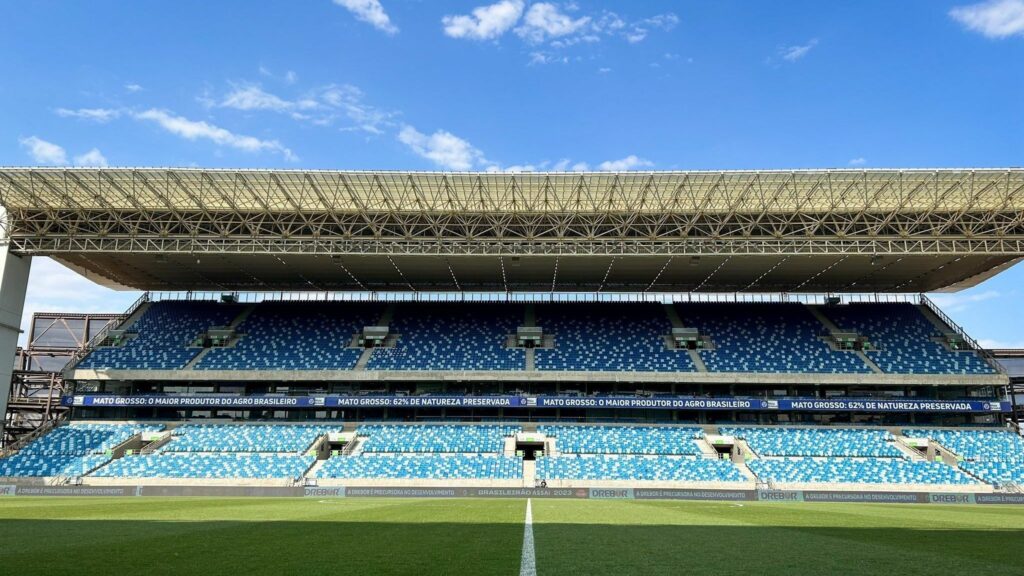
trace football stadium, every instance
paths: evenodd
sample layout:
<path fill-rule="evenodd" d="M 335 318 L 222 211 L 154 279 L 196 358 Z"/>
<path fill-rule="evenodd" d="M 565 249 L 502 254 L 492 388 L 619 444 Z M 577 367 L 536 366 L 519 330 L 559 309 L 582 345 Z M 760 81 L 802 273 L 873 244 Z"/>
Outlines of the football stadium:
<path fill-rule="evenodd" d="M 12 572 L 228 573 L 244 559 L 252 573 L 448 573 L 459 574 L 786 573 L 927 574 L 955 569 L 1004 574 L 1024 572 L 1024 442 L 1018 424 L 1021 366 L 1013 351 L 987 351 L 922 293 L 968 289 L 1024 258 L 1024 170 L 857 170 L 524 173 L 70 168 L 0 168 L 0 202 L 5 212 L 1 294 L 5 429 L 0 471 L 3 565 Z M 37 313 L 27 347 L 15 349 L 31 260 L 48 256 L 100 285 L 144 292 L 130 308 L 109 314 Z"/>

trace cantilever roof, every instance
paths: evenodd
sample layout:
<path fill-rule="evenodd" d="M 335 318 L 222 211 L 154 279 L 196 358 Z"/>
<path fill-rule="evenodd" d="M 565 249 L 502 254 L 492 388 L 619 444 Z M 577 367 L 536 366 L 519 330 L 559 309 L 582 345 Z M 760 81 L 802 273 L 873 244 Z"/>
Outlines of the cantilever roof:
<path fill-rule="evenodd" d="M 281 211 L 321 212 L 359 210 L 507 212 L 594 211 L 658 212 L 666 210 L 688 212 L 851 212 L 983 210 L 1024 209 L 1024 171 L 1015 169 L 719 171 L 662 172 L 476 173 L 292 170 L 245 170 L 92 168 L 0 168 L 0 201 L 6 208 L 62 208 L 138 210 Z"/>
<path fill-rule="evenodd" d="M 902 291 L 955 289 L 975 283 L 1024 257 L 1024 169 L 844 170 L 536 173 L 455 173 L 364 171 L 71 168 L 0 168 L 0 205 L 8 211 L 5 232 L 15 253 L 49 255 L 108 285 L 158 289 L 569 289 L 743 291 Z"/>

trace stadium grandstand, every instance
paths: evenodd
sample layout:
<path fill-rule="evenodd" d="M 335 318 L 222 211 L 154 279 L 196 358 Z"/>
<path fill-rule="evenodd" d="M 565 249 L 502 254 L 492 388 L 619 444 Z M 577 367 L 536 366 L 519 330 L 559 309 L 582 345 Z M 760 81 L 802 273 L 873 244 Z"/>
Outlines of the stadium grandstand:
<path fill-rule="evenodd" d="M 0 380 L 25 381 L 26 359 L 13 363 L 31 259 L 46 255 L 104 286 L 144 292 L 130 308 L 114 316 L 37 316 L 22 359 L 52 352 L 45 416 L 6 435 L 0 478 L 16 483 L 103 486 L 568 488 L 991 493 L 1020 492 L 1024 481 L 1024 442 L 1019 434 L 1019 354 L 987 351 L 923 294 L 971 287 L 1024 259 L 1024 170 L 853 170 L 584 173 L 457 173 L 75 168 L 0 168 L 0 203 L 5 211 L 0 298 Z M 39 341 L 47 318 L 73 335 L 58 354 Z M 6 412 L 27 395 L 0 396 Z"/>

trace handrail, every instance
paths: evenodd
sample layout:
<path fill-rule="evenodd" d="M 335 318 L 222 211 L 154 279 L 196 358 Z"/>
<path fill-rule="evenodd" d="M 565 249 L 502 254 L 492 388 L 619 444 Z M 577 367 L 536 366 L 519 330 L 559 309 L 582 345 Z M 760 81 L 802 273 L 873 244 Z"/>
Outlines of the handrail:
<path fill-rule="evenodd" d="M 58 426 L 63 422 L 63 418 L 55 418 L 46 420 L 37 428 L 25 435 L 18 438 L 18 440 L 5 447 L 0 453 L 0 456 L 6 457 L 20 450 L 30 443 Z"/>
<path fill-rule="evenodd" d="M 73 367 L 103 342 L 112 330 L 120 326 L 145 303 L 149 302 L 151 297 L 150 292 L 145 292 L 128 307 L 126 311 L 116 316 L 115 320 L 106 324 L 104 327 L 85 344 L 74 352 L 66 365 L 61 369 L 61 373 Z"/>
<path fill-rule="evenodd" d="M 955 322 L 947 315 L 930 299 L 924 294 L 919 294 L 919 301 L 967 343 L 970 348 L 978 352 L 983 359 L 999 373 L 1005 374 L 1005 371 L 999 363 L 995 361 L 990 351 L 982 347 L 979 342 L 969 335 L 960 325 Z"/>

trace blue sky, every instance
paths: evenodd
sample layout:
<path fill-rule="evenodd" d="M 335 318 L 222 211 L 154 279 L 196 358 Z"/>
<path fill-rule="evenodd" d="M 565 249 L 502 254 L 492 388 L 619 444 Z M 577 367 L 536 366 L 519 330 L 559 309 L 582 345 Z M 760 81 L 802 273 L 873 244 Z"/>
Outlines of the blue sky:
<path fill-rule="evenodd" d="M 1003 167 L 1024 165 L 1024 0 L 860 2 L 585 2 L 360 0 L 119 2 L 117 1 L 0 3 L 0 111 L 0 164 L 478 170 L 879 168 L 886 167 Z M 952 317 L 989 344 L 1023 346 L 1024 265 L 1019 265 L 974 289 L 937 298 Z M 99 289 L 49 260 L 36 259 L 27 310 L 117 311 L 136 296 Z"/>

